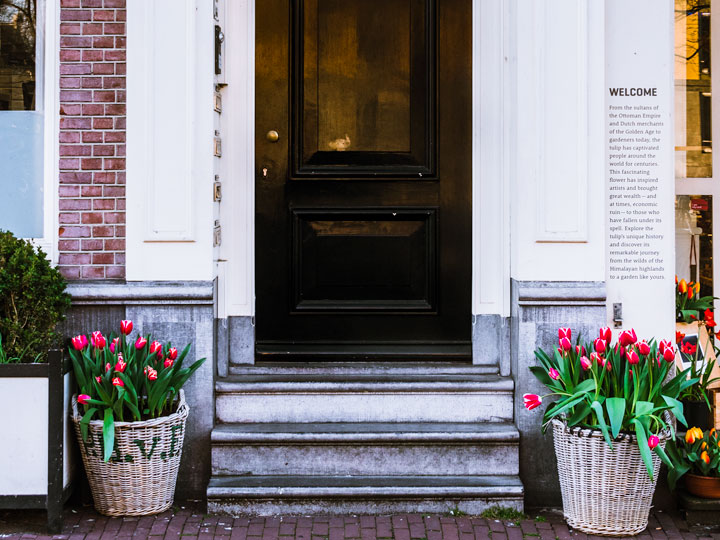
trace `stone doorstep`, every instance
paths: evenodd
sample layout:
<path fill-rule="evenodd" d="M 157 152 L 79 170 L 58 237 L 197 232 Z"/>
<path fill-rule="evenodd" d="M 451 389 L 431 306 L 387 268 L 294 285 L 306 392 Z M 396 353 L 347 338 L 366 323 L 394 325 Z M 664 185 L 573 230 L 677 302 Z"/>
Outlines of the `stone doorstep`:
<path fill-rule="evenodd" d="M 679 506 L 684 510 L 686 522 L 691 529 L 703 531 L 711 531 L 720 532 L 720 499 L 706 499 L 695 496 L 682 489 L 677 490 Z"/>
<path fill-rule="evenodd" d="M 371 362 L 257 362 L 253 365 L 241 364 L 230 364 L 230 374 L 241 376 L 264 375 L 314 375 L 322 373 L 324 375 L 368 375 L 384 377 L 396 375 L 489 375 L 498 374 L 498 364 L 486 365 L 471 365 L 466 362 L 389 362 L 385 363 Z"/>

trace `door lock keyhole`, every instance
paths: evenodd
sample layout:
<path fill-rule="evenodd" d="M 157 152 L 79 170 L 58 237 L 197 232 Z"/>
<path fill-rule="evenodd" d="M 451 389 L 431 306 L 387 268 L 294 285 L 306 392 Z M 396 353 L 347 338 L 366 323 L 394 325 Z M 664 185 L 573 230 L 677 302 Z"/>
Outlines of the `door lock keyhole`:
<path fill-rule="evenodd" d="M 268 168 L 264 167 L 262 169 L 262 174 L 264 178 L 267 178 L 268 174 Z"/>

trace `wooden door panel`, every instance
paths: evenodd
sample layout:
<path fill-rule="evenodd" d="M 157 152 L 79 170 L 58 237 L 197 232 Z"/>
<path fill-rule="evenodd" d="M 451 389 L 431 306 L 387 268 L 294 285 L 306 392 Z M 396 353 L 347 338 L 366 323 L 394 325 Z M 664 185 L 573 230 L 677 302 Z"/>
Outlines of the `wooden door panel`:
<path fill-rule="evenodd" d="M 256 5 L 256 353 L 270 359 L 344 359 L 470 358 L 471 234 L 471 0 L 264 0 Z M 281 134 L 275 143 L 265 137 L 270 129 Z"/>

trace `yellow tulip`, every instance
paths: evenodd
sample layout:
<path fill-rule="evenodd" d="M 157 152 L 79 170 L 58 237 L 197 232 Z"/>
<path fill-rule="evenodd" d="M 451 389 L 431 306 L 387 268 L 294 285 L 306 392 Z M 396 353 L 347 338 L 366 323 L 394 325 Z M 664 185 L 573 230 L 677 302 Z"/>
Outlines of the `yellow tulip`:
<path fill-rule="evenodd" d="M 687 284 L 685 280 L 683 279 L 682 279 L 679 284 L 678 287 L 679 292 L 684 293 L 688 292 L 687 291 Z"/>
<path fill-rule="evenodd" d="M 706 464 L 709 464 L 710 462 L 710 458 L 707 452 L 705 451 L 703 451 L 700 457 Z"/>

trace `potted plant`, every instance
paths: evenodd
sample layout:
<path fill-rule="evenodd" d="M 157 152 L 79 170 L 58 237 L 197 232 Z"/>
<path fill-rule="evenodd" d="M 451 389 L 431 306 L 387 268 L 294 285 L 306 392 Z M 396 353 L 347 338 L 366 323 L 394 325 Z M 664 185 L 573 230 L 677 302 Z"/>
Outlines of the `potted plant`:
<path fill-rule="evenodd" d="M 607 535 L 633 535 L 645 530 L 661 460 L 672 466 L 663 448 L 670 435 L 670 411 L 684 424 L 683 407 L 678 398 L 684 389 L 698 381 L 686 377 L 686 373 L 667 378 L 677 352 L 669 341 L 638 341 L 634 330 L 623 331 L 614 345 L 610 328 L 600 329 L 600 336 L 591 343 L 572 342 L 570 328 L 560 328 L 559 346 L 550 353 L 538 348 L 535 353 L 539 364 L 529 369 L 551 391 L 545 396 L 524 394 L 525 407 L 532 411 L 548 397 L 553 399 L 543 415 L 543 429 L 552 424 L 565 518 L 572 527 L 587 533 Z"/>
<path fill-rule="evenodd" d="M 676 323 L 682 323 L 689 324 L 703 319 L 702 315 L 712 314 L 713 302 L 714 298 L 711 296 L 700 297 L 700 284 L 692 281 L 688 283 L 684 279 L 678 280 L 678 276 L 675 276 L 676 290 L 675 289 L 676 305 Z"/>
<path fill-rule="evenodd" d="M 683 403 L 685 417 L 689 424 L 704 430 L 712 428 L 711 415 L 712 406 L 711 397 L 711 390 L 720 379 L 716 366 L 717 350 L 707 332 L 703 331 L 703 321 L 696 328 L 696 334 L 688 336 L 676 330 L 676 339 L 679 351 L 679 360 L 678 369 L 685 371 L 690 379 L 697 379 L 698 382 L 686 388 L 682 393 L 680 398 Z"/>
<path fill-rule="evenodd" d="M 107 339 L 100 331 L 93 332 L 91 336 L 79 335 L 73 338 L 70 353 L 80 394 L 73 399 L 73 420 L 96 509 L 101 513 L 112 516 L 153 514 L 166 510 L 172 504 L 184 437 L 185 423 L 189 410 L 181 388 L 206 359 L 199 359 L 187 368 L 183 364 L 190 349 L 190 343 L 180 352 L 169 343 L 162 345 L 147 335 L 128 340 L 133 328 L 133 321 L 121 321 L 120 335 L 111 334 Z"/>
<path fill-rule="evenodd" d="M 58 532 L 61 527 L 62 505 L 71 492 L 73 462 L 71 453 L 69 412 L 71 391 L 69 362 L 65 362 L 61 351 L 50 349 L 61 340 L 55 329 L 70 305 L 70 297 L 65 291 L 66 282 L 57 270 L 51 266 L 44 253 L 29 242 L 16 238 L 11 232 L 0 231 L 0 407 L 5 413 L 0 415 L 0 432 L 4 438 L 0 449 L 0 508 L 43 508 L 47 510 L 48 527 L 51 532 Z"/>
<path fill-rule="evenodd" d="M 667 453 L 673 465 L 668 474 L 668 482 L 671 489 L 675 489 L 678 482 L 681 478 L 685 478 L 685 487 L 691 494 L 704 498 L 720 499 L 720 440 L 715 429 L 704 431 L 694 426 L 686 432 L 684 437 L 679 440 L 670 441 L 667 446 Z"/>

